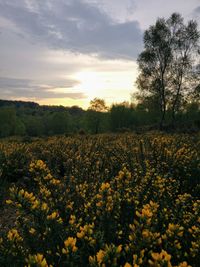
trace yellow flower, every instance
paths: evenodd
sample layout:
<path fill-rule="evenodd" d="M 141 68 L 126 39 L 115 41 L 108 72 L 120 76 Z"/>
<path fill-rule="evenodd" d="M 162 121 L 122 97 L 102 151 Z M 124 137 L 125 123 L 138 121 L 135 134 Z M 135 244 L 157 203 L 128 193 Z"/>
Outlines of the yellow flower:
<path fill-rule="evenodd" d="M 33 228 L 31 228 L 29 231 L 29 233 L 33 234 L 37 231 Z"/>
<path fill-rule="evenodd" d="M 174 231 L 178 228 L 177 227 L 175 224 L 169 223 L 168 228 L 170 231 Z"/>
<path fill-rule="evenodd" d="M 6 200 L 6 204 L 12 204 L 13 202 L 13 201 L 9 199 L 10 200 Z"/>
<path fill-rule="evenodd" d="M 38 252 L 38 254 L 31 256 L 33 255 L 29 255 L 29 259 L 26 261 L 30 264 L 27 266 L 32 266 L 32 264 L 37 264 L 38 267 L 50 267 L 51 265 L 48 266 L 47 262 L 44 256 L 42 255 L 44 254 L 39 254 Z"/>
<path fill-rule="evenodd" d="M 42 254 L 38 254 L 37 253 L 36 258 L 39 264 L 43 259 L 44 257 Z"/>
<path fill-rule="evenodd" d="M 82 238 L 83 238 L 85 234 L 84 231 L 79 232 L 77 233 L 77 237 L 81 239 Z"/>
<path fill-rule="evenodd" d="M 56 185 L 60 184 L 60 180 L 52 178 L 54 179 L 51 180 L 51 184 Z"/>
<path fill-rule="evenodd" d="M 89 263 L 93 264 L 94 262 L 95 264 L 95 257 L 89 256 Z"/>
<path fill-rule="evenodd" d="M 44 211 L 48 209 L 48 207 L 47 203 L 42 203 L 41 210 L 45 210 Z"/>
<path fill-rule="evenodd" d="M 17 230 L 18 229 L 12 229 L 8 232 L 7 236 L 8 240 L 12 241 L 15 240 L 22 241 L 23 240 L 22 236 L 21 238 Z"/>
<path fill-rule="evenodd" d="M 172 267 L 170 260 L 171 260 L 171 255 L 166 252 L 167 251 L 162 250 L 161 253 L 154 253 L 153 251 L 151 255 L 154 261 L 155 261 L 154 263 L 150 260 L 149 259 L 149 264 L 155 266 L 157 266 L 157 264 L 154 264 L 158 262 L 159 263 L 167 263 L 167 267 Z"/>
<path fill-rule="evenodd" d="M 40 204 L 41 203 L 37 200 L 35 200 L 32 204 L 32 208 L 33 210 L 38 208 Z"/>
<path fill-rule="evenodd" d="M 58 215 L 58 212 L 54 211 L 53 213 L 47 216 L 47 219 L 51 220 L 55 219 Z"/>
<path fill-rule="evenodd" d="M 181 245 L 179 241 L 177 240 L 175 240 L 175 247 L 179 249 L 181 249 Z"/>
<path fill-rule="evenodd" d="M 148 238 L 150 235 L 150 234 L 149 230 L 146 229 L 142 231 L 142 235 L 144 238 Z"/>
<path fill-rule="evenodd" d="M 71 247 L 75 246 L 76 242 L 76 238 L 70 237 L 67 238 L 69 239 L 66 239 L 64 243 L 66 247 L 72 246 Z"/>
<path fill-rule="evenodd" d="M 63 222 L 62 218 L 60 218 L 56 221 L 60 224 L 64 223 Z"/>
<path fill-rule="evenodd" d="M 181 263 L 177 266 L 180 267 L 193 267 L 190 265 L 188 265 L 186 261 L 185 261 Z"/>
<path fill-rule="evenodd" d="M 102 183 L 101 188 L 102 192 L 103 191 L 110 188 L 110 184 L 108 183 Z"/>
<path fill-rule="evenodd" d="M 153 213 L 148 209 L 142 209 L 142 217 L 147 217 L 151 218 L 153 215 Z"/>
<path fill-rule="evenodd" d="M 97 261 L 99 265 L 102 263 L 105 255 L 105 251 L 101 250 L 100 249 L 96 256 L 97 257 Z"/>
<path fill-rule="evenodd" d="M 122 251 L 122 245 L 119 245 L 117 248 L 116 252 L 119 253 Z"/>
<path fill-rule="evenodd" d="M 69 223 L 72 225 L 75 223 L 76 217 L 75 215 L 71 215 L 70 218 Z"/>
<path fill-rule="evenodd" d="M 69 249 L 71 249 L 72 252 L 76 252 L 78 248 L 76 246 L 76 238 L 71 237 L 67 237 L 69 238 L 64 241 L 65 248 L 62 249 L 63 254 L 67 254 L 69 253 Z"/>
<path fill-rule="evenodd" d="M 160 259 L 160 254 L 158 253 L 154 253 L 154 251 L 151 255 L 153 259 L 157 261 L 158 260 Z"/>

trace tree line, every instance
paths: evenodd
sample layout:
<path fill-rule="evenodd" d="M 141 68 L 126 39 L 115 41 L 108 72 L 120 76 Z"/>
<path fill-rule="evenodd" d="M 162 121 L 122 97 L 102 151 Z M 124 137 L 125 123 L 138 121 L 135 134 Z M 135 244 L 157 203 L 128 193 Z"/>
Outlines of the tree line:
<path fill-rule="evenodd" d="M 41 106 L 37 104 L 26 102 L 8 101 L 0 100 L 0 137 L 17 136 L 28 136 L 33 137 L 48 136 L 66 134 L 95 134 L 112 132 L 116 133 L 121 132 L 128 132 L 132 131 L 139 132 L 158 129 L 160 118 L 160 114 L 159 112 L 152 103 L 145 100 L 143 103 L 133 104 L 122 102 L 124 103 L 115 104 L 108 108 L 103 99 L 94 99 L 91 103 L 89 109 L 85 111 L 79 107 L 75 106 L 71 107 L 71 108 L 59 106 Z M 177 113 L 176 130 L 188 132 L 200 131 L 200 109 L 196 102 L 186 104 L 185 109 Z M 165 119 L 170 123 L 171 115 L 167 110 Z M 172 130 L 170 126 L 167 130 Z"/>

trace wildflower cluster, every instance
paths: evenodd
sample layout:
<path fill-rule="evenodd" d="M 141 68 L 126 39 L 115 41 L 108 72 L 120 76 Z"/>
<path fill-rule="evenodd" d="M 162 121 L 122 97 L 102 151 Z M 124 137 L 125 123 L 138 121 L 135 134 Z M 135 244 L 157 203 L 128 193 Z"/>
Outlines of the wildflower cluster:
<path fill-rule="evenodd" d="M 16 215 L 13 227 L 0 233 L 0 266 L 37 266 L 46 267 L 69 266 L 83 266 L 104 267 L 111 266 L 132 267 L 145 266 L 164 267 L 198 267 L 200 251 L 200 200 L 198 200 L 199 184 L 198 179 L 200 163 L 198 153 L 199 142 L 186 136 L 161 136 L 157 135 L 140 137 L 129 135 L 112 136 L 108 135 L 82 139 L 76 138 L 53 138 L 45 142 L 40 140 L 32 144 L 27 144 L 31 160 L 24 169 L 29 180 L 27 184 L 13 184 L 10 189 L 6 204 Z"/>

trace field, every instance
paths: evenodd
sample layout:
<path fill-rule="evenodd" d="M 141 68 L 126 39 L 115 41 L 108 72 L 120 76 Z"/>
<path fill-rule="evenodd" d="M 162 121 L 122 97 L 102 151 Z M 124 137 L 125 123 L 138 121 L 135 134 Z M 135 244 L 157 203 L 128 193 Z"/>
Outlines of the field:
<path fill-rule="evenodd" d="M 134 135 L 130 134 L 64 137 L 55 137 L 43 139 L 18 141 L 6 140 L 0 142 L 0 224 L 0 267 L 19 266 L 39 266 L 44 267 L 51 266 L 55 267 L 66 266 L 74 267 L 89 266 L 99 266 L 103 267 L 112 266 L 132 267 L 144 266 L 166 267 L 175 266 L 183 267 L 190 266 L 199 266 L 200 258 L 200 201 L 199 197 L 200 189 L 200 135 L 170 135 L 153 133 L 142 135 Z"/>

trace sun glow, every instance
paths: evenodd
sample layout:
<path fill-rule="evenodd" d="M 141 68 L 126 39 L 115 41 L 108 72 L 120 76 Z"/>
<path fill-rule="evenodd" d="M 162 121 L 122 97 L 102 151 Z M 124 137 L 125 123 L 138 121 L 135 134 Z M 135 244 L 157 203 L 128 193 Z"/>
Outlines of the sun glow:
<path fill-rule="evenodd" d="M 80 83 L 77 87 L 78 88 L 82 90 L 87 96 L 92 98 L 94 97 L 101 92 L 102 86 L 105 86 L 105 81 L 100 77 L 99 73 L 90 71 L 92 72 L 87 71 L 89 72 L 81 72 L 76 74 L 75 77 Z"/>
<path fill-rule="evenodd" d="M 73 78 L 77 79 L 80 83 L 76 86 L 76 90 L 84 92 L 87 98 L 87 102 L 96 97 L 105 99 L 108 104 L 125 101 L 129 101 L 132 94 L 134 90 L 134 84 L 136 76 L 136 73 L 132 71 L 127 71 L 119 72 L 115 71 L 105 72 L 84 71 L 76 74 Z"/>

